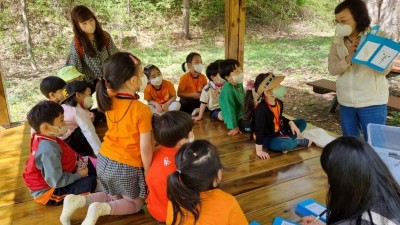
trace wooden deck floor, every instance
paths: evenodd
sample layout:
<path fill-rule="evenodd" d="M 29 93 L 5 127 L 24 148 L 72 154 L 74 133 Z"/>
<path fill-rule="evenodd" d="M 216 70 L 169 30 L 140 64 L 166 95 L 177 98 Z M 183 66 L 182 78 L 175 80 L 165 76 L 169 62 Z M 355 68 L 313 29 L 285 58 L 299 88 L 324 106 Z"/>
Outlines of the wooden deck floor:
<path fill-rule="evenodd" d="M 301 218 L 293 212 L 297 202 L 307 198 L 313 198 L 320 202 L 324 203 L 326 191 L 326 177 L 320 166 L 319 160 L 321 149 L 314 146 L 283 154 L 271 152 L 271 159 L 267 161 L 257 159 L 254 149 L 254 143 L 248 141 L 248 135 L 242 134 L 231 137 L 226 134 L 227 130 L 221 122 L 212 122 L 208 119 L 196 123 L 194 130 L 196 139 L 205 139 L 209 140 L 218 147 L 223 163 L 226 168 L 220 188 L 235 196 L 250 222 L 255 220 L 263 224 L 271 224 L 275 215 L 295 221 Z M 21 175 L 24 169 L 25 162 L 29 153 L 30 135 L 30 128 L 26 123 L 22 126 L 0 131 L 0 224 L 27 224 L 31 225 L 38 224 L 59 224 L 58 219 L 63 206 L 44 206 L 34 203 L 27 189 L 24 185 Z M 145 210 L 137 214 L 129 216 L 109 216 L 101 217 L 97 224 L 157 224 Z M 80 224 L 86 214 L 86 208 L 74 214 L 72 218 L 72 224 Z M 104 127 L 97 130 L 101 136 L 105 131 Z"/>

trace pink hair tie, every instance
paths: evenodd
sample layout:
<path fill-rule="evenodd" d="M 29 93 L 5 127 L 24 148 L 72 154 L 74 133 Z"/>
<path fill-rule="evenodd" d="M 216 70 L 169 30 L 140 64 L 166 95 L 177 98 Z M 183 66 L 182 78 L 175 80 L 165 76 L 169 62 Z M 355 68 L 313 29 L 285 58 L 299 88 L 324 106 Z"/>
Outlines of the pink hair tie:
<path fill-rule="evenodd" d="M 135 56 L 131 55 L 128 56 L 131 58 L 135 65 L 138 65 L 138 62 Z"/>
<path fill-rule="evenodd" d="M 246 90 L 251 90 L 255 87 L 254 86 L 255 81 L 253 80 L 248 80 L 246 84 Z"/>

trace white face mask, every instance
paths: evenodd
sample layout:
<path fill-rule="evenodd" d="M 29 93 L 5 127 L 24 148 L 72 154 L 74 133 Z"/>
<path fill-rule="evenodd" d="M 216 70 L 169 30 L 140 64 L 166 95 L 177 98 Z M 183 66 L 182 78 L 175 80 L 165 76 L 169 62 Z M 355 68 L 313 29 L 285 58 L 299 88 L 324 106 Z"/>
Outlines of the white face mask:
<path fill-rule="evenodd" d="M 203 65 L 201 64 L 194 64 L 193 67 L 196 72 L 201 73 L 203 69 Z"/>
<path fill-rule="evenodd" d="M 87 96 L 84 98 L 83 105 L 86 109 L 90 109 L 92 106 L 93 105 L 93 101 L 92 97 L 88 96 Z"/>
<path fill-rule="evenodd" d="M 350 25 L 338 23 L 336 26 L 336 32 L 335 30 L 336 35 L 342 37 L 349 36 L 352 32 L 352 27 Z"/>
<path fill-rule="evenodd" d="M 155 86 L 158 86 L 162 84 L 163 77 L 162 76 L 158 76 L 158 77 L 151 79 L 151 84 Z"/>
<path fill-rule="evenodd" d="M 144 91 L 145 87 L 146 88 L 148 81 L 147 77 L 144 75 L 142 75 L 141 80 L 141 86 L 140 86 L 138 91 L 140 92 Z"/>
<path fill-rule="evenodd" d="M 58 132 L 51 132 L 50 130 L 50 134 L 56 137 L 61 137 L 65 135 L 66 134 L 68 130 L 67 126 L 58 127 L 56 126 L 50 126 L 58 130 Z"/>
<path fill-rule="evenodd" d="M 233 82 L 237 84 L 238 83 L 243 83 L 244 76 L 243 72 L 239 73 L 238 75 L 232 76 Z"/>

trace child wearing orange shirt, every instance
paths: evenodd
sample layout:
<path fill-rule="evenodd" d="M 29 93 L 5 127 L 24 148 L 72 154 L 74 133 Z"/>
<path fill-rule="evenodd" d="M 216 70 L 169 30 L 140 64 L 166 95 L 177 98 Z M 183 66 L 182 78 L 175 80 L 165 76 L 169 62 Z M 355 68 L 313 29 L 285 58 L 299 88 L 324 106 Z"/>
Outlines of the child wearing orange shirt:
<path fill-rule="evenodd" d="M 174 224 L 189 225 L 195 224 L 242 225 L 248 225 L 247 220 L 236 199 L 231 195 L 217 188 L 218 184 L 222 178 L 222 164 L 216 147 L 206 140 L 198 140 L 191 143 L 183 145 L 179 150 L 175 157 L 177 170 L 168 177 L 167 190 L 169 200 L 168 204 L 166 225 Z"/>
<path fill-rule="evenodd" d="M 153 113 L 160 115 L 168 111 L 177 111 L 181 108 L 181 104 L 176 101 L 176 92 L 173 84 L 169 81 L 163 79 L 160 69 L 156 65 L 148 64 L 144 69 L 144 73 L 150 82 L 149 82 L 144 91 L 144 99 L 147 101 L 150 108 Z"/>
<path fill-rule="evenodd" d="M 188 142 L 193 141 L 194 137 L 192 129 L 193 129 L 194 124 L 190 116 L 186 113 L 179 111 L 169 111 L 162 115 L 153 117 L 153 133 L 156 141 L 161 145 L 161 149 L 154 152 L 152 163 L 149 169 L 149 171 L 146 177 L 146 182 L 148 186 L 149 193 L 147 197 L 147 208 L 150 214 L 159 222 L 165 222 L 167 214 L 167 205 L 168 201 L 167 196 L 167 177 L 176 170 L 175 161 L 175 155 L 179 148 L 179 147 Z"/>
<path fill-rule="evenodd" d="M 141 62 L 137 57 L 125 52 L 119 52 L 109 57 L 103 65 L 104 77 L 102 77 L 96 88 L 99 109 L 105 113 L 107 120 L 108 130 L 99 151 L 96 170 L 104 192 L 99 192 L 86 196 L 70 195 L 66 196 L 62 213 L 60 219 L 63 225 L 70 224 L 70 218 L 73 212 L 79 208 L 89 206 L 88 213 L 82 225 L 95 224 L 99 216 L 108 215 L 127 215 L 139 212 L 142 208 L 146 194 L 145 175 L 151 163 L 153 153 L 151 145 L 152 129 L 151 120 L 152 114 L 148 106 L 138 101 L 137 91 L 143 91 L 147 83 L 147 79 L 143 74 Z"/>
<path fill-rule="evenodd" d="M 180 98 L 181 110 L 190 114 L 195 115 L 199 112 L 200 102 L 200 98 L 203 87 L 207 84 L 207 80 L 206 76 L 202 74 L 203 67 L 202 63 L 202 59 L 199 53 L 191 52 L 186 58 L 186 62 L 182 64 L 182 71 L 186 72 L 185 63 L 189 69 L 188 73 L 183 74 L 180 79 L 177 94 Z"/>

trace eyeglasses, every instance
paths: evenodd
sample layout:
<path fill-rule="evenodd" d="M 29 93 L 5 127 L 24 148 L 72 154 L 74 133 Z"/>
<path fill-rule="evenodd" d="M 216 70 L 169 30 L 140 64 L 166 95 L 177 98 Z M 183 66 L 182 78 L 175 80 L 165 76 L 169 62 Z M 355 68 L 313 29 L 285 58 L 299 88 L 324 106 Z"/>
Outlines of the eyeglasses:
<path fill-rule="evenodd" d="M 333 24 L 335 25 L 339 23 L 340 24 L 346 24 L 346 22 L 353 19 L 354 18 L 350 18 L 346 20 L 339 20 L 339 21 L 335 19 L 333 20 L 332 21 Z"/>

